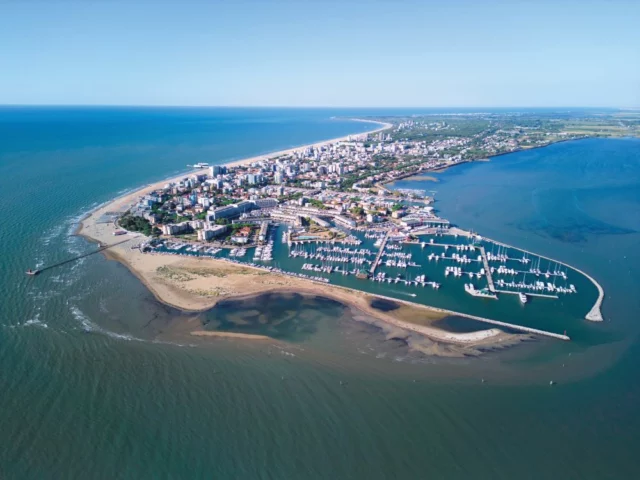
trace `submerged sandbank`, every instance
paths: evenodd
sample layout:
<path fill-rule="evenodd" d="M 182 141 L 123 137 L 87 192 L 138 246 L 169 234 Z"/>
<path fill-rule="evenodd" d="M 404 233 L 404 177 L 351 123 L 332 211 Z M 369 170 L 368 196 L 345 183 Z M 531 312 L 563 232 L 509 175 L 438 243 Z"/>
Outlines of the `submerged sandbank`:
<path fill-rule="evenodd" d="M 255 340 L 274 340 L 270 337 L 265 335 L 240 333 L 220 331 L 206 330 L 195 330 L 190 332 L 190 335 L 196 336 L 209 337 L 232 338 L 238 339 Z"/>

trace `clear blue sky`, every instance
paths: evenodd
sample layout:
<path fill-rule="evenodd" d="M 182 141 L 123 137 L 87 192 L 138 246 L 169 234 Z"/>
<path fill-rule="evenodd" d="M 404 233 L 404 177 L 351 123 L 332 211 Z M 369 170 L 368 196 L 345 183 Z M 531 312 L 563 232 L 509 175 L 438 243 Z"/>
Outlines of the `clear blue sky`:
<path fill-rule="evenodd" d="M 12 1 L 0 0 L 0 104 L 192 105 L 365 106 L 640 106 L 640 1 L 541 1 L 531 2 L 430 0 L 254 1 L 115 1 L 108 2 Z"/>

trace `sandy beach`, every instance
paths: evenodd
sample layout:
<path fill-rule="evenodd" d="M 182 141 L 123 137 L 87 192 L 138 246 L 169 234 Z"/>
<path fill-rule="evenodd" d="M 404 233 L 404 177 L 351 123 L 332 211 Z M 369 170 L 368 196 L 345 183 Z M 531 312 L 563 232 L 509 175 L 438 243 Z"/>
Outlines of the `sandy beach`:
<path fill-rule="evenodd" d="M 143 282 L 159 301 L 184 311 L 198 312 L 210 309 L 223 299 L 240 301 L 245 297 L 270 293 L 291 293 L 318 296 L 335 300 L 366 316 L 361 319 L 378 320 L 409 333 L 415 333 L 436 341 L 470 346 L 499 343 L 514 336 L 495 328 L 469 333 L 452 333 L 433 327 L 431 323 L 453 314 L 447 311 L 389 298 L 399 307 L 391 311 L 384 312 L 372 306 L 372 300 L 382 297 L 351 289 L 269 272 L 250 266 L 243 266 L 218 259 L 156 254 L 143 254 L 137 249 L 129 248 L 145 238 L 132 236 L 131 241 L 105 251 L 107 257 L 123 263 Z M 103 236 L 113 226 L 102 227 L 101 241 L 109 240 Z M 94 230 L 90 225 L 84 235 Z M 373 320 L 369 323 L 379 324 Z"/>
<path fill-rule="evenodd" d="M 338 301 L 387 324 L 411 333 L 416 333 L 437 341 L 463 345 L 493 344 L 514 336 L 495 328 L 471 333 L 451 333 L 429 325 L 435 321 L 456 313 L 389 298 L 400 307 L 390 312 L 383 312 L 371 306 L 371 302 L 376 296 L 359 291 L 269 272 L 248 266 L 243 266 L 216 259 L 142 253 L 136 247 L 148 239 L 142 235 L 134 233 L 118 236 L 112 235 L 116 228 L 113 223 L 99 223 L 106 213 L 123 212 L 136 203 L 139 197 L 170 182 L 182 179 L 186 174 L 181 175 L 160 181 L 119 197 L 95 210 L 82 219 L 76 233 L 103 246 L 113 246 L 103 252 L 109 258 L 123 263 L 143 282 L 159 301 L 185 311 L 201 311 L 214 307 L 220 300 L 264 293 L 290 292 L 327 297 Z M 309 145 L 237 161 L 226 165 L 240 165 L 293 152 Z M 312 144 L 318 146 L 348 138 L 342 137 Z M 372 132 L 388 129 L 390 124 L 385 124 Z M 238 335 L 226 337 L 244 338 Z M 194 333 L 201 336 L 209 334 Z M 124 243 L 114 245 L 127 239 Z"/>
<path fill-rule="evenodd" d="M 249 164 L 258 161 L 290 154 L 300 150 L 313 147 L 315 148 L 323 146 L 327 144 L 342 141 L 347 141 L 350 139 L 357 139 L 363 136 L 383 131 L 392 127 L 393 125 L 389 123 L 383 123 L 371 120 L 357 119 L 349 119 L 355 121 L 375 124 L 381 126 L 373 130 L 361 133 L 353 134 L 314 143 L 274 152 L 230 162 L 223 164 L 231 167 Z"/>

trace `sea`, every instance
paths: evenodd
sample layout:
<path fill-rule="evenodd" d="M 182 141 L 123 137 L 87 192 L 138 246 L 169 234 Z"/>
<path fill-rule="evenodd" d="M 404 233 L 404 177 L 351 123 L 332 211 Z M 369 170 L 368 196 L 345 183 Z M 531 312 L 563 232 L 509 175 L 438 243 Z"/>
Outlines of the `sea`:
<path fill-rule="evenodd" d="M 96 250 L 97 246 L 74 234 L 81 216 L 117 195 L 188 170 L 187 165 L 199 162 L 220 163 L 368 130 L 373 126 L 350 118 L 444 112 L 448 110 L 69 107 L 0 107 L 0 451 L 0 479 L 96 478 L 335 479 L 541 479 L 639 479 L 640 397 L 640 139 L 585 139 L 494 157 L 488 162 L 469 163 L 426 178 L 406 178 L 393 186 L 433 192 L 441 216 L 485 236 L 568 263 L 595 277 L 604 288 L 603 323 L 581 322 L 577 340 L 533 339 L 511 347 L 455 358 L 413 352 L 401 341 L 362 321 L 362 314 L 330 299 L 288 293 L 225 301 L 206 313 L 183 312 L 162 304 L 122 265 L 97 253 L 31 278 L 23 272 Z M 194 339 L 179 334 L 182 325 L 236 326 L 273 336 L 273 341 Z M 444 321 L 442 326 L 458 331 L 477 327 L 455 316 Z M 553 312 L 545 311 L 540 321 L 548 325 Z"/>

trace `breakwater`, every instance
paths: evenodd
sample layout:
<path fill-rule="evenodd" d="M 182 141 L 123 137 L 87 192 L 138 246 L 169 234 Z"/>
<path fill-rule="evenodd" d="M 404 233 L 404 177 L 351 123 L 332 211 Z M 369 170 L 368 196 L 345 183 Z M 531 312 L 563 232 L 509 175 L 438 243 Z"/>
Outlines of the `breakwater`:
<path fill-rule="evenodd" d="M 566 263 L 535 253 L 525 250 L 485 237 L 483 238 L 503 247 L 516 249 L 528 254 L 537 256 L 564 266 L 573 270 L 581 274 L 591 281 L 595 286 L 598 292 L 598 296 L 595 303 L 584 318 L 590 321 L 599 322 L 603 321 L 603 317 L 601 313 L 601 308 L 604 298 L 604 291 L 600 284 L 591 276 L 579 269 Z"/>

